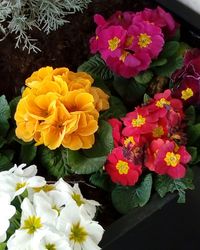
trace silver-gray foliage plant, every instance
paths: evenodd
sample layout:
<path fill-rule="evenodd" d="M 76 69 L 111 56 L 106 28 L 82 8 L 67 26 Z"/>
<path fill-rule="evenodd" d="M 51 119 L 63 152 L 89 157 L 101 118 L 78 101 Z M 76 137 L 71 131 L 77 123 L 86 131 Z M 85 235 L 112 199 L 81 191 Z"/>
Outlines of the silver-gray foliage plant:
<path fill-rule="evenodd" d="M 40 51 L 36 44 L 37 40 L 29 36 L 29 31 L 35 28 L 48 34 L 52 31 L 57 29 L 61 26 L 70 21 L 66 20 L 66 15 L 73 14 L 78 11 L 83 11 L 92 0 L 0 0 L 0 33 L 4 36 L 0 39 L 3 40 L 10 33 L 14 33 L 16 38 L 16 42 L 15 47 L 19 48 L 21 45 L 23 50 L 27 49 L 30 54 L 30 51 L 36 52 Z"/>

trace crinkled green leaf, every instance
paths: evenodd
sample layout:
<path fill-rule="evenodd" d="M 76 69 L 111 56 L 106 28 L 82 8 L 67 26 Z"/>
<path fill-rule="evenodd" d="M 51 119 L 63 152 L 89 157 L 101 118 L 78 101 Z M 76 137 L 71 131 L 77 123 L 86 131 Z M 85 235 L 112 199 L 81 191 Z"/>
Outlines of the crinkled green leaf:
<path fill-rule="evenodd" d="M 175 56 L 171 58 L 170 58 L 166 64 L 162 66 L 158 67 L 156 67 L 154 68 L 154 72 L 158 75 L 166 77 L 170 77 L 173 72 L 178 69 L 182 67 L 183 63 L 183 57 L 181 56 Z"/>
<path fill-rule="evenodd" d="M 113 183 L 107 173 L 103 172 L 97 172 L 92 175 L 91 174 L 90 181 L 91 183 L 96 186 L 106 191 L 110 191 L 114 188 L 115 184 Z"/>
<path fill-rule="evenodd" d="M 0 243 L 0 250 L 5 250 L 7 245 L 6 243 Z"/>
<path fill-rule="evenodd" d="M 158 66 L 162 66 L 166 64 L 168 61 L 166 58 L 159 58 L 155 60 L 151 63 L 150 68 Z"/>
<path fill-rule="evenodd" d="M 40 150 L 40 156 L 42 164 L 48 171 L 50 174 L 58 178 L 63 177 L 68 174 L 70 170 L 68 164 L 67 165 L 68 159 L 68 149 L 67 149 L 60 147 L 60 148 L 55 150 L 51 150 L 45 147 L 42 147 Z"/>
<path fill-rule="evenodd" d="M 68 154 L 67 161 L 68 159 L 68 164 L 70 167 L 72 172 L 76 174 L 90 174 L 94 173 L 103 168 L 103 166 L 106 160 L 106 156 L 96 157 L 87 157 L 81 150 L 77 151 L 68 150 Z"/>
<path fill-rule="evenodd" d="M 185 190 L 190 189 L 194 189 L 193 178 L 193 173 L 191 169 L 188 169 L 187 174 L 184 178 L 178 179 L 173 179 L 166 175 L 158 175 L 155 182 L 155 188 L 158 194 L 163 198 L 166 194 L 170 192 L 171 193 L 178 192 L 179 196 L 178 201 L 178 203 L 184 203 L 185 201 Z"/>
<path fill-rule="evenodd" d="M 153 72 L 149 70 L 147 70 L 143 72 L 134 77 L 134 78 L 136 82 L 142 84 L 146 84 L 150 82 L 153 77 Z"/>
<path fill-rule="evenodd" d="M 104 80 L 108 80 L 113 78 L 113 74 L 111 70 L 107 67 L 106 63 L 101 58 L 97 53 L 96 55 L 92 56 L 89 60 L 85 62 L 81 65 L 78 68 L 79 73 L 81 71 L 89 73 L 94 79 L 99 79 L 99 78 Z"/>
<path fill-rule="evenodd" d="M 112 96 L 109 99 L 110 107 L 109 109 L 103 112 L 102 111 L 101 118 L 104 119 L 115 118 L 119 118 L 125 116 L 127 112 L 127 110 L 124 104 L 118 97 Z"/>
<path fill-rule="evenodd" d="M 196 117 L 196 112 L 194 106 L 193 107 L 192 105 L 188 107 L 185 111 L 185 120 L 186 120 L 188 125 L 193 125 L 195 123 Z"/>
<path fill-rule="evenodd" d="M 11 116 L 10 112 L 10 108 L 5 96 L 3 95 L 1 96 L 0 97 L 0 136 L 5 136 L 9 128 L 9 124 L 8 120 Z"/>
<path fill-rule="evenodd" d="M 166 42 L 162 52 L 159 57 L 164 58 L 168 58 L 176 54 L 178 51 L 180 44 L 178 41 L 168 41 L 170 42 Z"/>
<path fill-rule="evenodd" d="M 32 143 L 33 144 L 25 144 L 21 145 L 21 149 L 20 156 L 21 162 L 28 164 L 32 162 L 36 156 L 37 151 L 37 147 Z"/>
<path fill-rule="evenodd" d="M 197 124 L 189 126 L 187 130 L 188 144 L 193 146 L 197 141 L 197 144 L 199 144 L 200 134 L 200 123 Z"/>
<path fill-rule="evenodd" d="M 107 156 L 112 150 L 114 146 L 112 133 L 112 129 L 111 125 L 107 122 L 103 120 L 99 121 L 99 128 L 95 135 L 95 143 L 91 149 L 84 150 L 81 152 L 85 153 L 83 154 L 90 158 L 95 157 Z"/>
<path fill-rule="evenodd" d="M 153 175 L 149 174 L 145 176 L 143 181 L 138 185 L 133 187 L 121 186 L 117 186 L 112 192 L 112 200 L 113 204 L 117 211 L 123 214 L 127 213 L 128 212 L 132 209 L 136 207 L 142 207 L 149 201 L 151 193 L 152 185 L 152 176 Z"/>
<path fill-rule="evenodd" d="M 198 155 L 198 151 L 197 147 L 194 147 L 190 146 L 192 147 L 187 147 L 187 150 L 190 154 L 192 158 L 192 161 L 191 159 L 190 164 L 194 164 L 192 163 L 196 162 Z"/>
<path fill-rule="evenodd" d="M 13 165 L 11 161 L 12 161 L 14 154 L 15 153 L 11 150 L 3 150 L 5 151 L 1 151 L 0 156 L 0 171 L 2 171 L 10 169 Z"/>
<path fill-rule="evenodd" d="M 9 102 L 9 104 L 11 112 L 11 117 L 14 117 L 15 111 L 16 113 L 16 108 L 18 103 L 21 98 L 21 96 L 18 96 L 16 97 Z"/>

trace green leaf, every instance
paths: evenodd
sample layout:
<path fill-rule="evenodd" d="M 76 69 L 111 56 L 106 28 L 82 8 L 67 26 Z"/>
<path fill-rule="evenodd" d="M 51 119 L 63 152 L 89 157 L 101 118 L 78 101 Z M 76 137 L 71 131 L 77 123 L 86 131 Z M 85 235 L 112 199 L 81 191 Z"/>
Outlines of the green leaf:
<path fill-rule="evenodd" d="M 197 124 L 189 126 L 187 130 L 188 144 L 190 145 L 194 145 L 200 138 L 200 123 Z"/>
<path fill-rule="evenodd" d="M 143 99 L 143 95 L 145 94 L 147 87 L 147 85 L 138 83 L 133 79 L 126 79 L 119 77 L 115 76 L 113 83 L 113 86 L 116 91 L 122 98 L 125 103 L 130 106 L 138 105 Z"/>
<path fill-rule="evenodd" d="M 25 144 L 21 145 L 20 159 L 22 163 L 23 162 L 29 164 L 33 161 L 36 156 L 37 151 L 37 147 L 32 143 L 33 144 Z"/>
<path fill-rule="evenodd" d="M 8 120 L 11 116 L 10 112 L 10 108 L 7 101 L 5 96 L 3 94 L 0 98 L 0 136 L 5 136 L 9 128 L 9 124 Z"/>
<path fill-rule="evenodd" d="M 197 147 L 194 147 L 190 146 L 192 147 L 187 147 L 187 150 L 190 154 L 192 158 L 192 161 L 191 159 L 190 164 L 194 164 L 192 163 L 196 162 L 198 155 L 198 151 Z"/>
<path fill-rule="evenodd" d="M 110 177 L 104 172 L 97 172 L 92 175 L 91 174 L 90 181 L 91 183 L 96 186 L 106 191 L 110 191 L 114 188 L 115 184 L 111 181 Z"/>
<path fill-rule="evenodd" d="M 143 98 L 143 102 L 144 104 L 148 104 L 151 99 L 152 99 L 149 95 L 145 93 Z"/>
<path fill-rule="evenodd" d="M 96 134 L 95 135 L 95 143 L 91 149 L 84 150 L 82 151 L 86 156 L 90 158 L 92 157 L 96 158 L 95 157 L 107 156 L 112 150 L 114 146 L 113 138 L 112 133 L 112 129 L 111 125 L 107 122 L 103 120 L 102 120 L 100 121 L 99 122 L 99 128 Z"/>
<path fill-rule="evenodd" d="M 194 106 L 190 105 L 192 106 L 189 106 L 185 111 L 185 116 L 186 114 L 185 119 L 186 120 L 188 125 L 193 125 L 195 122 L 196 118 L 196 114 Z"/>
<path fill-rule="evenodd" d="M 0 243 L 0 250 L 5 250 L 7 245 L 6 243 Z"/>
<path fill-rule="evenodd" d="M 150 68 L 158 66 L 162 66 L 166 64 L 168 62 L 166 58 L 159 58 L 155 60 L 151 63 Z"/>
<path fill-rule="evenodd" d="M 13 164 L 11 162 L 11 155 L 4 154 L 4 152 L 1 152 L 0 155 L 0 171 L 2 171 L 10 169 L 10 166 L 11 168 Z"/>
<path fill-rule="evenodd" d="M 146 175 L 143 181 L 139 185 L 132 187 L 117 186 L 112 192 L 112 200 L 113 204 L 117 211 L 123 214 L 127 213 L 132 209 L 136 207 L 142 207 L 149 201 L 151 193 L 152 185 L 152 176 L 153 175 L 150 174 Z"/>
<path fill-rule="evenodd" d="M 141 73 L 135 77 L 134 78 L 136 82 L 142 84 L 146 84 L 150 82 L 153 77 L 153 72 L 149 70 L 147 70 Z"/>
<path fill-rule="evenodd" d="M 110 118 L 120 118 L 126 115 L 127 111 L 127 110 L 124 104 L 119 98 L 114 96 L 110 96 L 109 100 L 110 106 L 111 107 L 107 110 L 101 113 L 101 118 L 106 120 Z"/>
<path fill-rule="evenodd" d="M 16 97 L 9 102 L 9 104 L 11 112 L 11 117 L 14 117 L 15 111 L 16 113 L 16 108 L 18 103 L 21 98 L 21 96 L 18 96 Z"/>
<path fill-rule="evenodd" d="M 68 159 L 68 149 L 67 149 L 60 147 L 60 148 L 55 150 L 51 150 L 45 147 L 41 147 L 40 151 L 40 155 L 41 161 L 43 166 L 47 168 L 48 172 L 52 175 L 58 178 L 63 177 L 69 173 L 70 171 L 69 167 L 67 163 Z"/>
<path fill-rule="evenodd" d="M 0 148 L 2 148 L 6 143 L 8 141 L 1 136 L 0 137 Z"/>
<path fill-rule="evenodd" d="M 90 174 L 94 173 L 103 168 L 103 166 L 106 160 L 106 158 L 105 156 L 97 157 L 90 158 L 85 155 L 84 154 L 80 149 L 80 151 L 76 151 L 68 150 L 68 156 L 67 161 L 68 159 L 68 164 L 70 167 L 72 172 L 76 174 Z"/>
<path fill-rule="evenodd" d="M 92 56 L 89 60 L 85 62 L 81 65 L 78 68 L 79 73 L 81 71 L 89 73 L 93 78 L 98 79 L 108 80 L 113 78 L 113 74 L 111 70 L 107 67 L 106 63 L 101 58 L 97 53 L 96 55 Z"/>
<path fill-rule="evenodd" d="M 163 50 L 159 57 L 164 58 L 168 58 L 174 55 L 175 55 L 178 50 L 180 45 L 179 42 L 175 41 L 168 41 L 170 42 L 166 42 Z"/>
<path fill-rule="evenodd" d="M 154 68 L 154 72 L 158 75 L 166 77 L 170 77 L 173 72 L 177 69 L 181 68 L 183 64 L 183 57 L 181 56 L 176 56 L 169 59 L 171 60 L 168 60 L 168 63 L 162 66 Z"/>
<path fill-rule="evenodd" d="M 193 173 L 191 169 L 188 169 L 187 173 L 185 177 L 180 179 L 173 179 L 166 175 L 158 175 L 156 180 L 155 183 L 155 188 L 157 192 L 162 198 L 168 193 L 174 193 L 176 190 L 179 194 L 178 203 L 184 203 L 185 201 L 185 190 L 189 189 L 193 190 L 194 189 L 193 178 Z"/>

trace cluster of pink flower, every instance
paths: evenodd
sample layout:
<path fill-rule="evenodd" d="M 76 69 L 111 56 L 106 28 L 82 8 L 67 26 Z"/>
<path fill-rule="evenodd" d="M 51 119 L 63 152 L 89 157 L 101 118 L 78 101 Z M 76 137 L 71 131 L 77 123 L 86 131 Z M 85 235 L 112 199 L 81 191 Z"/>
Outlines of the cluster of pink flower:
<path fill-rule="evenodd" d="M 182 101 L 171 97 L 171 92 L 168 88 L 164 93 L 159 93 L 154 96 L 154 99 L 151 99 L 148 104 L 137 108 L 132 112 L 128 113 L 125 117 L 120 120 L 114 118 L 109 120 L 113 130 L 112 130 L 115 147 L 108 157 L 105 165 L 105 169 L 110 176 L 113 182 L 128 186 L 132 186 L 138 181 L 139 177 L 144 171 L 148 169 L 160 175 L 166 174 L 174 179 L 184 177 L 186 173 L 186 164 L 192 159 L 185 147 L 186 139 L 183 131 L 184 127 L 184 117 Z"/>
<path fill-rule="evenodd" d="M 117 74 L 126 78 L 132 77 L 136 75 L 140 72 L 148 68 L 152 59 L 155 59 L 161 51 L 163 47 L 165 38 L 173 36 L 176 33 L 177 25 L 172 16 L 161 8 L 158 7 L 153 10 L 147 8 L 143 11 L 135 13 L 133 12 L 124 12 L 118 11 L 107 20 L 104 19 L 102 15 L 97 14 L 94 16 L 94 20 L 97 25 L 96 31 L 96 35 L 90 39 L 90 48 L 92 53 L 97 53 L 98 51 L 110 69 Z"/>
<path fill-rule="evenodd" d="M 200 105 L 200 50 L 198 49 L 191 49 L 185 54 L 183 67 L 175 72 L 172 76 L 172 80 L 174 81 L 175 85 L 173 91 L 173 95 L 174 97 L 182 99 L 184 105 Z"/>

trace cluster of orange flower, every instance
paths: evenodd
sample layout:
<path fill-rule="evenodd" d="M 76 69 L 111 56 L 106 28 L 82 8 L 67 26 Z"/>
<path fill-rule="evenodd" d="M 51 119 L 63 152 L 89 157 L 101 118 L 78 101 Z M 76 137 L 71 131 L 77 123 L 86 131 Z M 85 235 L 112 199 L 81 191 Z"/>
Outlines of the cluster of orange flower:
<path fill-rule="evenodd" d="M 22 98 L 19 101 L 15 115 L 15 119 L 17 124 L 16 133 L 17 137 L 27 142 L 35 140 L 37 145 L 43 144 L 52 150 L 57 148 L 61 145 L 72 150 L 85 149 L 91 148 L 95 140 L 94 134 L 98 128 L 99 111 L 105 110 L 109 108 L 108 95 L 99 88 L 95 87 L 92 87 L 93 79 L 91 76 L 83 72 L 74 73 L 67 68 L 60 68 L 54 69 L 51 67 L 44 67 L 33 73 L 26 81 L 27 86 L 23 92 Z"/>

